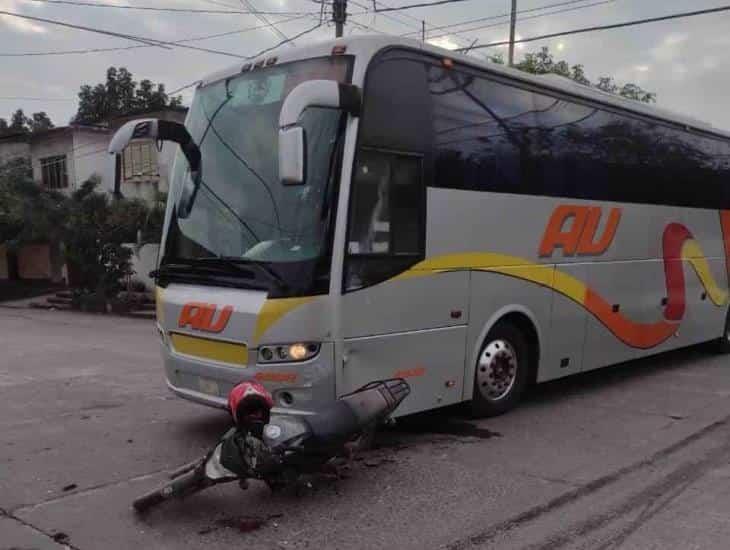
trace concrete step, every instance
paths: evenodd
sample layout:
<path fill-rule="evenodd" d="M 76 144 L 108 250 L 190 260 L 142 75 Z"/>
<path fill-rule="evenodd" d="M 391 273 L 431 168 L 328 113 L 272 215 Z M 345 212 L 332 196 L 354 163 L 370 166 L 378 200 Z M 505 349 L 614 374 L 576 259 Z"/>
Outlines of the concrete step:
<path fill-rule="evenodd" d="M 148 319 L 155 320 L 156 316 L 154 311 L 140 310 L 133 310 L 135 311 L 130 311 L 127 315 L 131 317 L 143 319 Z"/>
<path fill-rule="evenodd" d="M 49 303 L 47 300 L 42 302 L 31 302 L 27 305 L 31 308 L 38 309 L 52 310 L 50 309 L 63 310 L 71 310 L 72 308 L 70 304 L 63 304 Z"/>
<path fill-rule="evenodd" d="M 61 297 L 57 295 L 53 296 L 47 298 L 46 300 L 49 304 L 58 305 L 69 305 L 72 303 L 72 299 L 69 297 Z"/>

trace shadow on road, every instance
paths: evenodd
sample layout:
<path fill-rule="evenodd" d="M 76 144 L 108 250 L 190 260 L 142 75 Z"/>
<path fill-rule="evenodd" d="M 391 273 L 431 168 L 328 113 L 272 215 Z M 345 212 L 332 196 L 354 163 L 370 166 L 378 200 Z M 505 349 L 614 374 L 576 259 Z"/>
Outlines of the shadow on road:
<path fill-rule="evenodd" d="M 580 395 L 590 395 L 621 384 L 641 383 L 642 379 L 651 377 L 663 372 L 689 368 L 693 362 L 711 356 L 712 352 L 707 344 L 667 352 L 647 358 L 639 359 L 541 384 L 535 385 L 529 388 L 520 407 L 525 409 L 552 404 L 558 405 L 561 401 Z M 387 428 L 380 433 L 376 442 L 376 447 L 396 447 L 400 445 L 406 445 L 413 440 L 413 436 L 444 435 L 460 438 L 471 438 L 488 439 L 502 434 L 485 428 L 485 421 L 472 418 L 467 404 L 459 404 L 401 418 L 397 422 L 395 426 Z"/>

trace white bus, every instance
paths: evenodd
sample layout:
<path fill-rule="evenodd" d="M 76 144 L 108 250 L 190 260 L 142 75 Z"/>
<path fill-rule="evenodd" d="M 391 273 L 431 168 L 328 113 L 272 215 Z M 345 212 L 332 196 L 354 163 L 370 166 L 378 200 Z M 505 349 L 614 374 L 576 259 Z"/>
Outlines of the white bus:
<path fill-rule="evenodd" d="M 277 52 L 208 77 L 198 85 L 185 126 L 157 120 L 131 122 L 116 134 L 110 150 L 118 153 L 131 139 L 168 139 L 182 144 L 174 166 L 157 278 L 157 315 L 168 387 L 179 397 L 223 408 L 232 385 L 251 378 L 269 387 L 279 409 L 304 414 L 372 380 L 405 377 L 414 391 L 397 412 L 401 415 L 468 401 L 477 415 L 497 415 L 515 406 L 527 385 L 710 340 L 728 351 L 728 270 L 730 254 L 730 136 L 705 124 L 554 77 L 533 76 L 417 42 L 380 36 L 350 38 Z"/>

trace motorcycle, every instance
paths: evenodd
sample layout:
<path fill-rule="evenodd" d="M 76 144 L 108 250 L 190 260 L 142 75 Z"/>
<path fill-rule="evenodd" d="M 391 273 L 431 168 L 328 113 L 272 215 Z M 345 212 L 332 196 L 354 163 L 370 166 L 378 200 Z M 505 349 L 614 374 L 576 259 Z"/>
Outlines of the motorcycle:
<path fill-rule="evenodd" d="M 228 401 L 234 424 L 204 457 L 180 468 L 171 474 L 169 482 L 135 500 L 132 507 L 140 513 L 171 499 L 182 499 L 217 484 L 239 481 L 241 488 L 245 489 L 250 479 L 263 480 L 273 492 L 297 484 L 304 478 L 335 468 L 337 460 L 350 455 L 354 443 L 364 438 L 391 415 L 410 392 L 410 387 L 404 379 L 390 379 L 372 382 L 342 397 L 313 415 L 299 416 L 270 413 L 274 401 L 268 391 L 256 382 L 244 382 L 231 389 Z"/>

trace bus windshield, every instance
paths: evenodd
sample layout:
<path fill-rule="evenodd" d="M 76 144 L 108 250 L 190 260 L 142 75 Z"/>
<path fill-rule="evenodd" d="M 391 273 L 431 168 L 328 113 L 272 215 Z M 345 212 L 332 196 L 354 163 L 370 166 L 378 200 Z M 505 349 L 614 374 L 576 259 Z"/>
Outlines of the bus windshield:
<path fill-rule="evenodd" d="M 166 238 L 162 264 L 216 258 L 251 263 L 267 263 L 269 271 L 278 264 L 314 261 L 328 252 L 328 227 L 334 211 L 333 198 L 336 191 L 333 176 L 342 118 L 341 112 L 333 109 L 307 108 L 300 121 L 306 132 L 306 185 L 283 186 L 278 177 L 278 124 L 281 107 L 288 93 L 301 82 L 313 79 L 329 79 L 344 82 L 348 74 L 349 56 L 306 60 L 254 70 L 198 89 L 185 125 L 202 152 L 200 185 L 189 213 L 183 217 L 178 215 L 182 192 L 191 177 L 185 157 L 179 152 L 174 163 L 170 190 L 173 207 Z"/>

